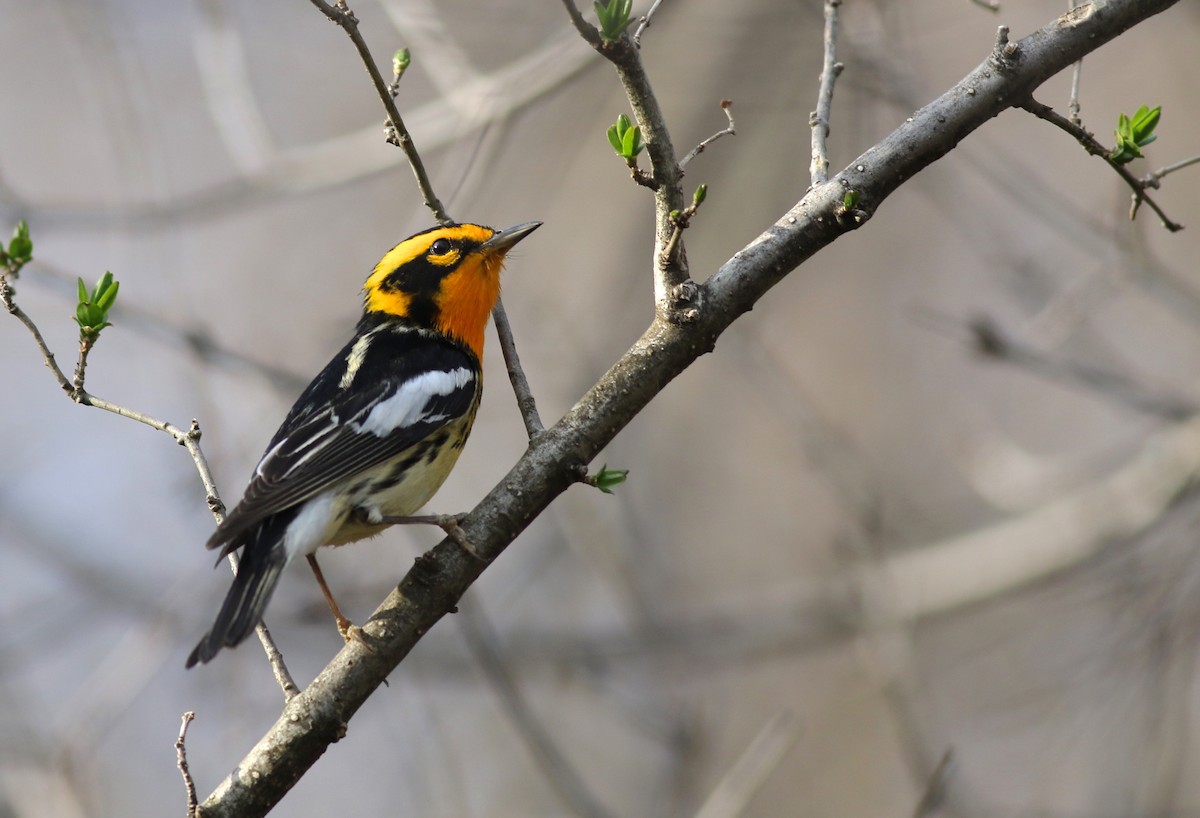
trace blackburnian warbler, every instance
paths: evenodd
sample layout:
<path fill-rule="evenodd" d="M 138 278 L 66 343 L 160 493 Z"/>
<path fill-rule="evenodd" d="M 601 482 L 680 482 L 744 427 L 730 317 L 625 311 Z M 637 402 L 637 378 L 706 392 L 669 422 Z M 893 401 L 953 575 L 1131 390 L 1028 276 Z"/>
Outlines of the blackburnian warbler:
<path fill-rule="evenodd" d="M 221 549 L 221 556 L 242 548 L 238 572 L 211 629 L 187 658 L 187 667 L 211 660 L 222 647 L 234 647 L 249 636 L 260 621 L 284 567 L 301 554 L 308 557 L 345 637 L 349 623 L 339 612 L 312 556 L 320 546 L 344 544 L 377 534 L 388 526 L 384 518 L 409 516 L 426 503 L 445 480 L 463 448 L 481 400 L 481 362 L 485 326 L 499 294 L 501 269 L 507 251 L 542 223 L 528 222 L 500 231 L 470 223 L 437 227 L 405 239 L 384 256 L 365 283 L 364 311 L 353 337 L 302 393 L 266 449 L 243 496 L 206 544 Z"/>

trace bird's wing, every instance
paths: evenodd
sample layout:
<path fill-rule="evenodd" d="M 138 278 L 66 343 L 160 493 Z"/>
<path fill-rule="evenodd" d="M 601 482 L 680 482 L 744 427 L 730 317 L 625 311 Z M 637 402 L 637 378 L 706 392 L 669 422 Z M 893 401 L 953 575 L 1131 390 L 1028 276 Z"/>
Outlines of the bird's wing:
<path fill-rule="evenodd" d="M 414 351 L 395 334 L 380 334 L 347 346 L 306 389 L 275 436 L 255 470 L 243 498 L 210 539 L 207 547 L 235 547 L 236 537 L 265 518 L 316 495 L 361 472 L 384 463 L 470 411 L 479 388 L 478 368 L 470 354 L 455 346 L 422 344 Z"/>

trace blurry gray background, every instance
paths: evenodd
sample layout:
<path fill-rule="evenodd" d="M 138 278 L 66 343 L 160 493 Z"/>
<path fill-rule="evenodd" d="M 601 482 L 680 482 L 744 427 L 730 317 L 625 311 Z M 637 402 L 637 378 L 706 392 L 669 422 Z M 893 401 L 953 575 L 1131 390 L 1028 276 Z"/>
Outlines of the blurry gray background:
<path fill-rule="evenodd" d="M 1132 380 L 1138 392 L 1200 406 L 1200 170 L 1168 177 L 1158 199 L 1188 230 L 1170 236 L 1146 209 L 1131 225 L 1124 184 L 1064 134 L 1022 112 L 1006 112 L 892 197 L 868 223 L 791 275 L 623 432 L 595 464 L 631 470 L 614 497 L 575 487 L 530 528 L 394 674 L 278 809 L 278 815 L 551 816 L 575 814 L 588 797 L 610 816 L 692 816 L 713 796 L 747 816 L 911 816 L 947 749 L 945 816 L 1133 816 L 1198 814 L 1196 653 L 1198 422 L 1132 408 L 1117 395 L 972 354 L 963 327 L 982 314 L 1049 361 L 1082 363 Z M 357 289 L 382 252 L 430 222 L 398 150 L 382 142 L 382 112 L 349 40 L 307 2 L 2 2 L 0 17 L 0 230 L 28 219 L 38 261 L 22 274 L 17 295 L 66 366 L 74 360 L 73 281 L 113 270 L 122 285 L 119 309 L 91 359 L 87 386 L 97 394 L 183 426 L 196 417 L 223 495 L 231 503 L 297 392 L 347 338 L 361 308 Z M 182 712 L 196 710 L 187 748 L 203 797 L 277 717 L 282 699 L 254 643 L 187 673 L 182 660 L 209 623 L 230 579 L 202 547 L 213 526 L 191 460 L 165 434 L 64 400 L 19 323 L 0 315 L 0 817 L 181 815 L 185 798 L 172 747 Z M 560 3 L 400 0 L 353 4 L 381 65 L 400 44 L 415 55 L 398 100 L 450 213 L 498 227 L 537 218 L 546 224 L 510 258 L 504 299 L 544 418 L 556 420 L 641 332 L 651 315 L 651 202 L 608 149 L 603 130 L 628 107 L 613 72 L 574 34 Z M 739 135 L 716 143 L 688 168 L 688 183 L 708 182 L 709 198 L 686 236 L 693 272 L 702 279 L 804 194 L 821 46 L 819 2 L 667 0 L 643 38 L 643 55 L 681 153 L 726 124 L 717 102 L 732 98 Z M 1003 0 L 999 15 L 965 0 L 844 3 L 830 160 L 838 170 L 985 58 L 1001 22 L 1021 37 L 1065 10 L 1066 0 Z M 1161 136 L 1137 174 L 1197 154 L 1200 6 L 1185 2 L 1088 58 L 1083 69 L 1083 121 L 1108 143 L 1118 112 L 1162 103 Z M 503 476 L 526 442 L 491 334 L 486 401 L 461 463 L 430 509 L 465 511 Z M 346 612 L 362 621 L 439 532 L 412 528 L 321 558 Z M 288 573 L 266 617 L 299 683 L 307 683 L 341 645 L 314 582 L 302 567 Z M 497 651 L 522 700 L 571 773 L 558 771 L 530 747 L 531 724 L 479 657 L 481 641 Z M 1065 112 L 1069 77 L 1059 76 L 1038 97 Z"/>

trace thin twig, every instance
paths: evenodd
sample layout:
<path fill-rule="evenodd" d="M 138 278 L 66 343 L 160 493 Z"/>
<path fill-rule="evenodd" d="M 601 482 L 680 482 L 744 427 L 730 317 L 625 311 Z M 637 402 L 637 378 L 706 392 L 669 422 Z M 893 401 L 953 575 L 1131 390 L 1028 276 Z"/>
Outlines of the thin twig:
<path fill-rule="evenodd" d="M 1082 127 L 1080 99 L 1080 85 L 1083 60 L 1081 59 L 1074 63 L 1068 108 L 1068 117 L 1071 123 L 1078 127 Z M 1076 7 L 1076 0 L 1068 0 L 1068 11 L 1074 11 Z"/>
<path fill-rule="evenodd" d="M 1133 202 L 1131 206 L 1130 219 L 1135 216 L 1138 208 L 1143 200 L 1158 216 L 1163 226 L 1171 232 L 1177 232 L 1183 229 L 1183 225 L 1172 221 L 1151 197 L 1146 194 L 1146 189 L 1151 186 L 1136 177 L 1124 166 L 1116 163 L 1109 156 L 1110 151 L 1097 141 L 1091 133 L 1057 113 L 1051 107 L 1038 102 L 1029 96 L 1017 106 L 1058 127 L 1073 136 L 1089 154 L 1100 156 L 1129 186 L 1133 192 Z"/>
<path fill-rule="evenodd" d="M 679 166 L 682 170 L 697 156 L 705 150 L 708 145 L 725 136 L 736 136 L 735 123 L 731 111 L 732 101 L 724 98 L 719 104 L 728 121 L 727 127 L 713 134 L 699 143 L 679 161 Z"/>
<path fill-rule="evenodd" d="M 15 291 L 7 275 L 0 275 L 0 301 L 8 312 L 24 324 L 33 337 L 46 365 L 50 370 L 64 392 L 71 394 L 72 386 L 56 362 L 54 354 L 50 351 L 38 327 L 15 302 Z"/>
<path fill-rule="evenodd" d="M 640 18 L 639 25 L 632 38 L 634 45 L 640 49 L 641 45 L 641 38 L 643 33 L 650 25 L 652 17 L 657 11 L 663 0 L 655 0 L 645 15 Z"/>
<path fill-rule="evenodd" d="M 823 67 L 820 77 L 817 104 L 809 119 L 812 135 L 812 156 L 810 168 L 811 182 L 814 187 L 827 181 L 829 165 L 826 142 L 830 129 L 831 106 L 835 81 L 844 68 L 843 64 L 836 61 L 836 46 L 838 30 L 838 9 L 842 0 L 824 0 L 824 31 L 823 35 L 824 53 Z"/>
<path fill-rule="evenodd" d="M 1141 412 L 1173 421 L 1181 421 L 1196 416 L 1200 411 L 1200 406 L 1175 396 L 1153 394 L 1143 385 L 1117 372 L 1066 360 L 1055 359 L 1008 336 L 988 317 L 979 317 L 969 322 L 970 344 L 982 355 L 1019 366 L 1057 383 L 1067 383 L 1082 387 L 1092 393 Z"/>
<path fill-rule="evenodd" d="M 777 766 L 799 736 L 799 721 L 795 714 L 789 711 L 783 711 L 768 721 L 739 758 L 720 781 L 697 814 L 695 818 L 735 818 L 743 813 L 747 804 Z"/>
<path fill-rule="evenodd" d="M 265 623 L 260 621 L 255 630 L 270 664 L 275 680 L 280 687 L 285 697 L 285 701 L 289 701 L 300 692 L 285 663 L 282 654 L 275 643 Z"/>
<path fill-rule="evenodd" d="M 666 267 L 673 263 L 673 257 L 679 250 L 682 241 L 683 231 L 690 226 L 690 221 L 696 214 L 704 198 L 698 197 L 686 208 L 672 215 L 672 233 L 657 260 L 658 267 Z M 667 294 L 672 311 L 696 309 L 697 288 L 694 282 L 686 281 L 676 285 Z M 681 314 L 680 317 L 689 322 L 695 319 L 696 315 L 687 315 Z M 707 186 L 701 184 L 698 194 Z"/>
<path fill-rule="evenodd" d="M 582 37 L 591 45 L 599 51 L 603 44 L 598 30 L 585 19 L 572 0 L 563 0 L 564 6 L 573 24 Z"/>
<path fill-rule="evenodd" d="M 186 752 L 186 733 L 191 722 L 195 717 L 194 711 L 187 711 L 182 715 L 180 728 L 177 739 L 174 745 L 177 753 L 177 766 L 180 771 L 184 781 L 187 799 L 187 818 L 195 818 L 198 812 L 198 801 L 196 788 L 189 769 Z"/>
<path fill-rule="evenodd" d="M 540 418 L 530 386 L 522 368 L 509 322 L 500 299 L 498 297 L 492 315 L 510 381 L 513 387 L 519 410 L 526 428 L 528 437 L 532 439 L 543 432 L 545 428 Z"/>
<path fill-rule="evenodd" d="M 664 256 L 663 252 L 674 231 L 672 212 L 684 210 L 685 202 L 681 182 L 683 173 L 678 163 L 667 124 L 640 57 L 640 52 L 627 37 L 605 43 L 596 27 L 585 20 L 573 0 L 561 0 L 573 24 L 583 39 L 614 66 L 622 83 L 636 120 L 643 132 L 646 151 L 650 161 L 655 202 L 655 259 L 670 258 L 669 265 L 654 264 L 654 288 L 656 308 L 667 320 L 676 321 L 681 316 L 672 310 L 670 294 L 689 281 L 690 276 L 685 253 L 680 250 Z"/>
<path fill-rule="evenodd" d="M 953 748 L 947 748 L 941 759 L 930 776 L 924 791 L 914 810 L 913 818 L 927 818 L 935 813 L 944 801 L 947 787 L 954 760 Z"/>
<path fill-rule="evenodd" d="M 81 333 L 80 346 L 74 375 L 72 381 L 73 392 L 77 394 L 83 391 L 87 362 L 90 352 L 94 345 L 96 338 L 95 334 Z"/>
<path fill-rule="evenodd" d="M 166 434 L 188 450 L 205 489 L 207 505 L 219 524 L 224 518 L 224 508 L 213 477 L 199 443 L 201 432 L 198 422 L 194 419 L 187 430 L 152 416 L 96 396 L 83 388 L 87 356 L 91 348 L 91 343 L 81 343 L 80 356 L 73 382 L 69 381 L 59 366 L 35 323 L 15 302 L 15 292 L 7 275 L 0 275 L 0 301 L 7 310 L 25 325 L 33 337 L 46 365 L 66 395 L 78 404 L 103 410 L 143 424 Z M 286 700 L 299 692 L 266 626 L 260 623 L 256 630 Z M 230 565 L 236 575 L 237 561 L 235 555 L 230 554 Z"/>
<path fill-rule="evenodd" d="M 1073 68 L 1070 95 L 1068 106 L 1069 121 L 1078 127 L 1082 127 L 1080 98 L 1080 90 L 1081 74 L 1083 61 L 1080 60 L 1075 63 Z"/>
<path fill-rule="evenodd" d="M 558 746 L 551 733 L 538 717 L 523 694 L 497 643 L 498 639 L 487 617 L 478 604 L 460 604 L 460 620 L 467 645 L 477 665 L 500 700 L 514 727 L 540 765 L 547 780 L 574 814 L 588 818 L 607 818 L 610 814 L 589 790 L 581 777 Z"/>
<path fill-rule="evenodd" d="M 998 0 L 971 0 L 974 4 L 994 12 L 999 12 L 1001 7 Z"/>
<path fill-rule="evenodd" d="M 686 225 L 677 220 L 673 225 L 671 234 L 667 242 L 658 258 L 658 266 L 664 266 L 670 264 L 672 259 L 678 251 Z"/>
<path fill-rule="evenodd" d="M 407 159 L 413 172 L 427 208 L 431 211 L 439 224 L 444 225 L 453 223 L 434 191 L 422 161 L 412 139 L 401 117 L 387 82 L 383 78 L 366 43 L 359 30 L 357 18 L 343 0 L 338 0 L 336 6 L 321 0 L 310 1 L 331 20 L 345 31 L 354 44 L 378 94 L 387 112 L 389 123 L 388 141 L 400 147 Z"/>
<path fill-rule="evenodd" d="M 206 503 L 219 524 L 225 515 L 225 506 L 219 495 L 214 478 L 208 466 L 207 461 L 199 444 L 202 434 L 198 421 L 193 419 L 183 440 L 179 441 L 187 449 L 195 464 L 206 493 Z"/>
<path fill-rule="evenodd" d="M 184 439 L 179 442 L 186 447 L 194 462 L 206 492 L 206 504 L 219 524 L 225 516 L 225 506 L 219 495 L 213 476 L 199 442 L 202 434 L 198 421 L 193 419 Z M 255 631 L 267 657 L 275 678 L 287 701 L 298 694 L 299 690 L 287 667 L 283 657 L 264 622 L 260 621 Z M 235 575 L 238 570 L 239 559 L 236 553 L 230 553 L 227 558 Z"/>
<path fill-rule="evenodd" d="M 1158 188 L 1160 180 L 1166 176 L 1172 173 L 1190 166 L 1194 164 L 1200 163 L 1200 155 L 1165 166 L 1140 180 L 1147 188 Z"/>

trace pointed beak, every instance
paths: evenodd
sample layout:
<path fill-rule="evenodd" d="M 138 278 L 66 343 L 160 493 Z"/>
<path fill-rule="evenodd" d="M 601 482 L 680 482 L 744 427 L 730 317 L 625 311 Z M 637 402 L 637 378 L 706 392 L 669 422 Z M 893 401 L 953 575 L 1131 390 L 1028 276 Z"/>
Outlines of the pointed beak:
<path fill-rule="evenodd" d="M 530 221 L 497 231 L 489 239 L 479 246 L 479 250 L 489 254 L 498 254 L 503 255 L 522 239 L 542 225 L 541 221 Z"/>

